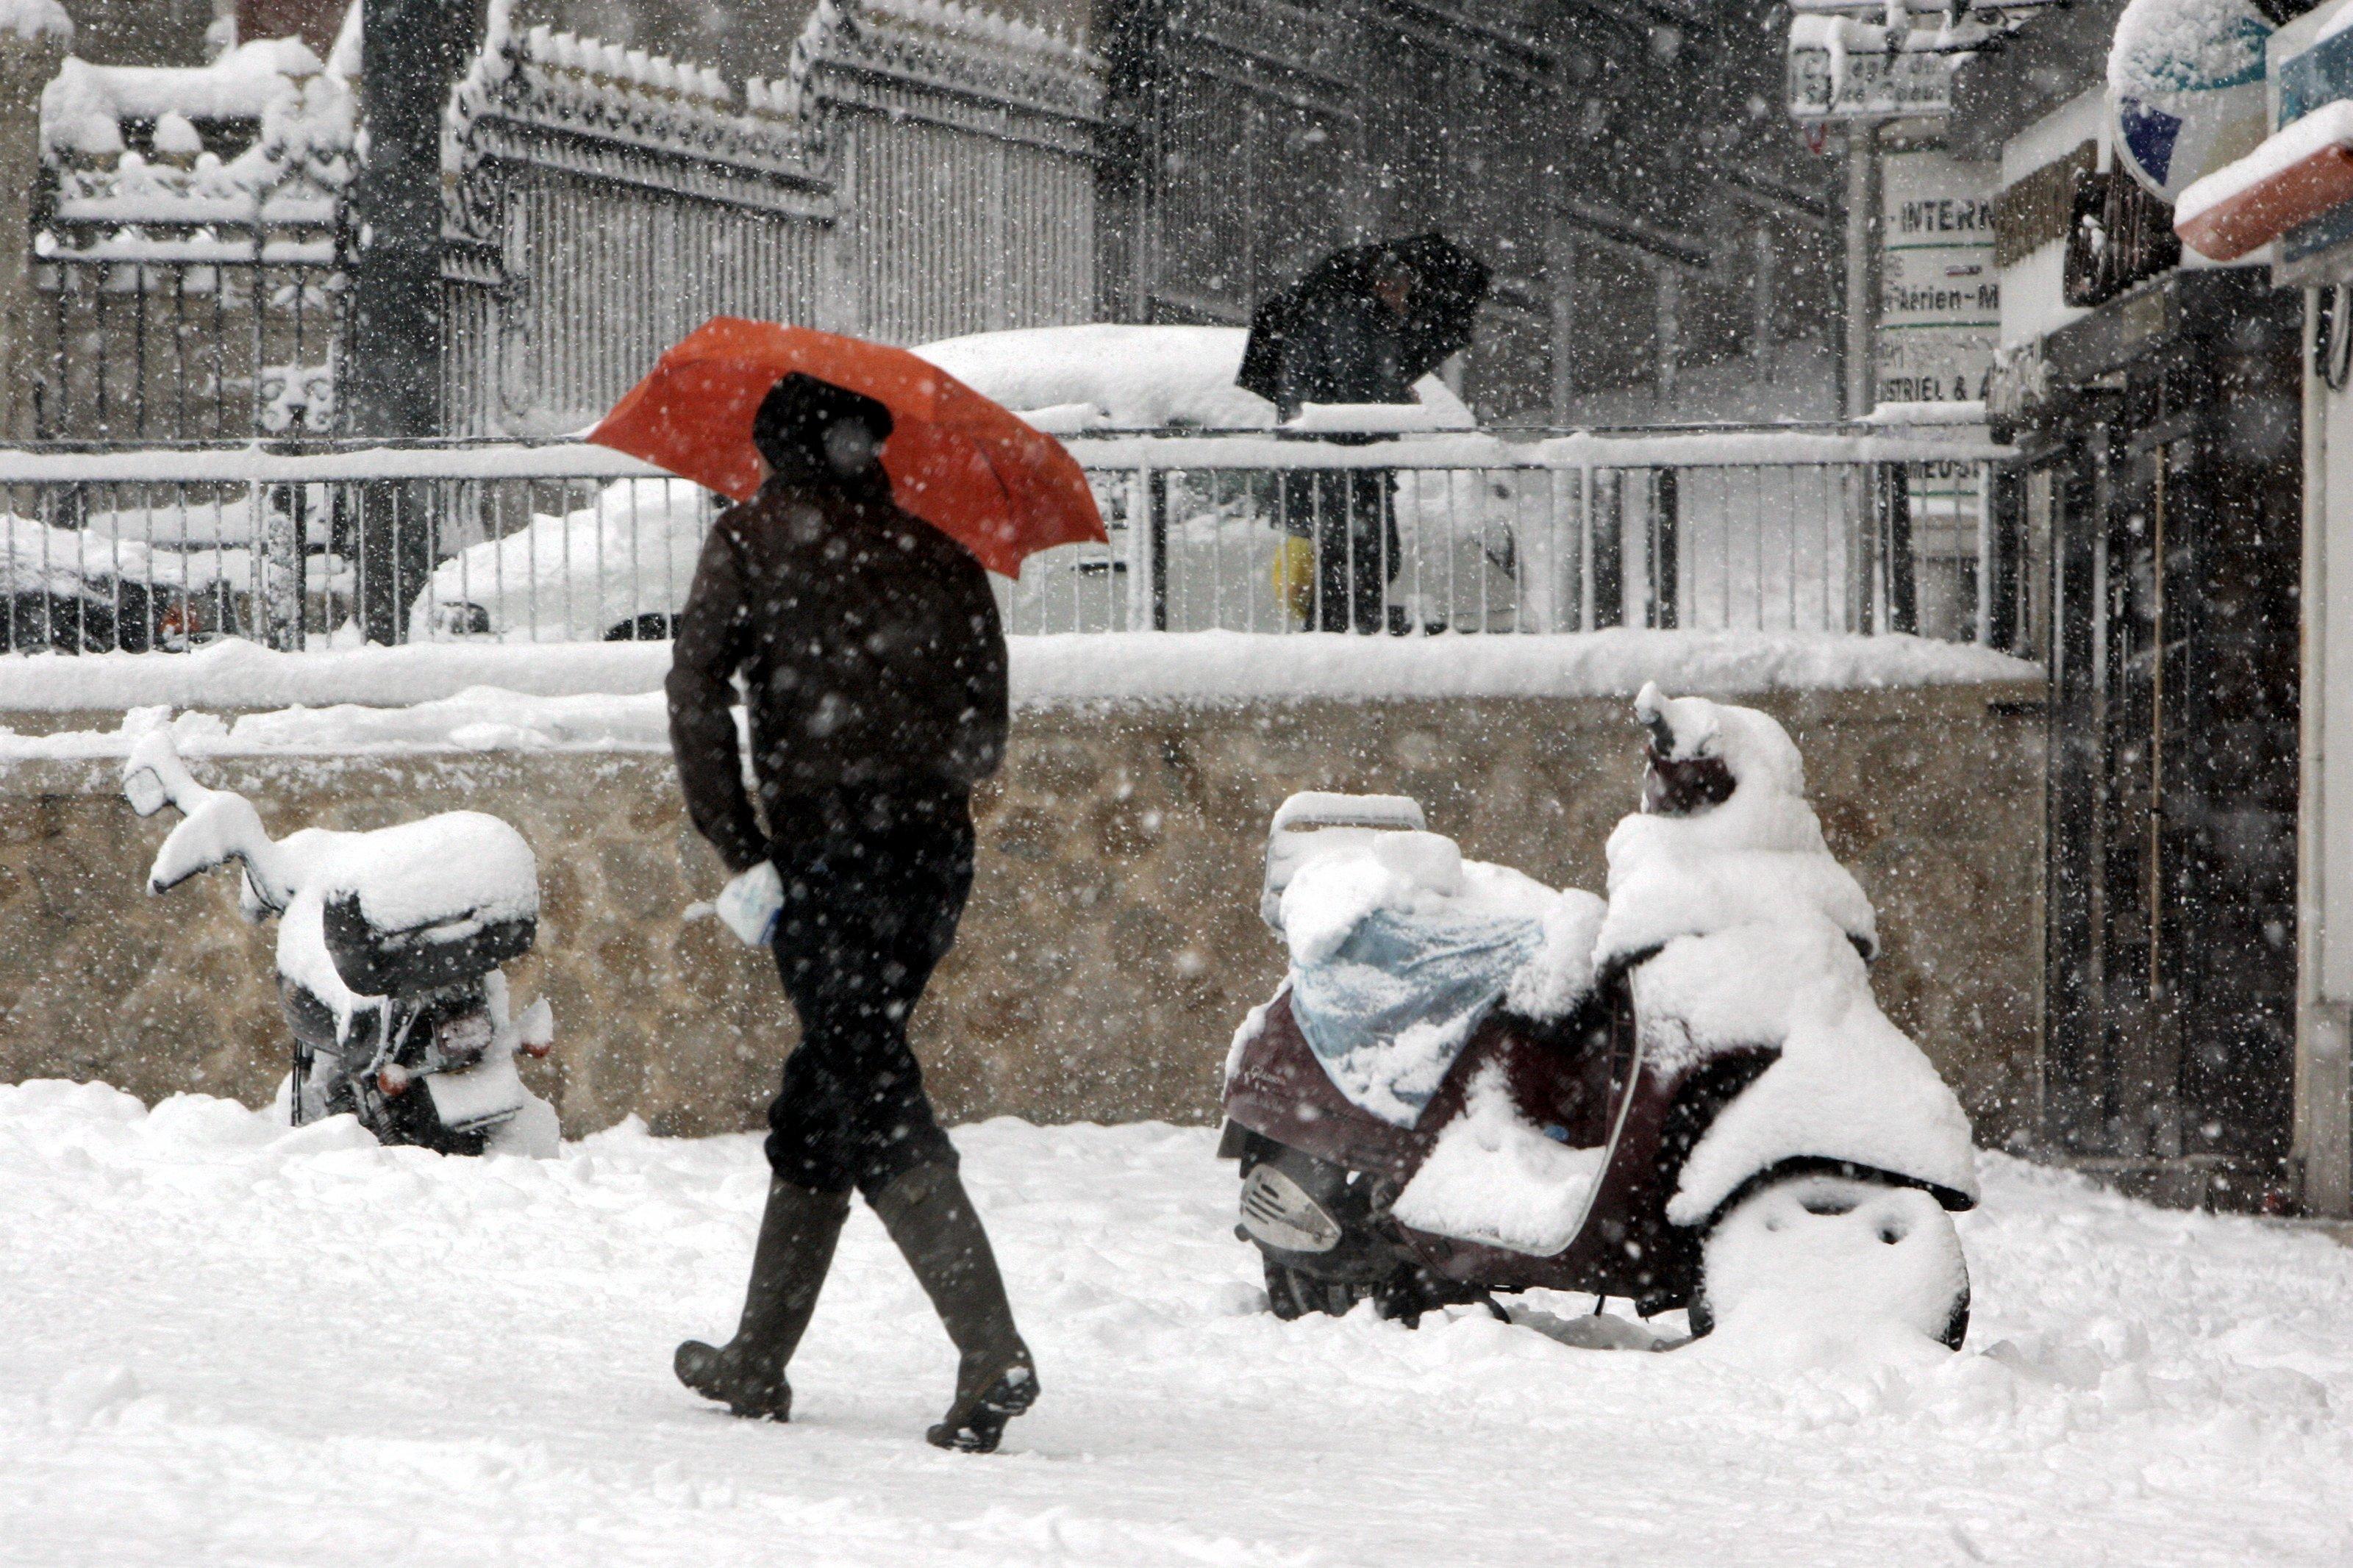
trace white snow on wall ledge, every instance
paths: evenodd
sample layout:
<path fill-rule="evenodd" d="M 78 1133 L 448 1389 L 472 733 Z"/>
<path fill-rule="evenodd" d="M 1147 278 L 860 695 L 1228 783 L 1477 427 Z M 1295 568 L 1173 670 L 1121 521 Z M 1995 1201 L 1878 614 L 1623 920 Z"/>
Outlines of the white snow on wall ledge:
<path fill-rule="evenodd" d="M 1067 635 L 1012 638 L 1014 700 L 1027 705 L 1116 700 L 1205 704 L 1293 700 L 1384 700 L 1519 697 L 1631 697 L 1651 679 L 1673 691 L 1734 695 L 1800 689 L 1859 689 L 2041 679 L 2041 667 L 1986 649 L 1910 637 L 1614 629 L 1583 634 L 1374 639 L 1337 634 L 1277 636 L 1232 632 L 1116 636 Z"/>
<path fill-rule="evenodd" d="M 1284 700 L 1366 700 L 1517 696 L 1630 697 L 1650 679 L 1674 692 L 1737 695 L 1780 689 L 1859 689 L 2040 680 L 2040 666 L 1982 648 L 1910 637 L 1618 629 L 1571 635 L 1361 638 L 1335 634 L 1279 636 L 1240 633 L 1086 634 L 1009 637 L 1014 701 L 1024 706 L 1127 701 L 1214 704 Z M 233 638 L 190 654 L 0 655 L 0 712 L 119 710 L 149 705 L 256 710 L 341 703 L 390 706 L 432 701 L 481 686 L 534 698 L 658 693 L 671 659 L 668 643 L 430 644 L 285 655 Z"/>

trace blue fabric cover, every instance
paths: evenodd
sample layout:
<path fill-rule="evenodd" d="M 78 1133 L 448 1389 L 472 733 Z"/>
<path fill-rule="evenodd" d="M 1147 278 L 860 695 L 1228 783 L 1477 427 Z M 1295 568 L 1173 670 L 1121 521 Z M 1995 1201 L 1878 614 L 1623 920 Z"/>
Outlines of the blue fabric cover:
<path fill-rule="evenodd" d="M 1504 994 L 1512 976 L 1543 944 L 1541 920 L 1488 915 L 1411 914 L 1384 908 L 1366 913 L 1328 961 L 1293 966 L 1290 977 L 1293 1015 L 1308 1044 L 1343 1094 L 1354 1104 L 1399 1127 L 1413 1126 L 1479 1022 Z"/>

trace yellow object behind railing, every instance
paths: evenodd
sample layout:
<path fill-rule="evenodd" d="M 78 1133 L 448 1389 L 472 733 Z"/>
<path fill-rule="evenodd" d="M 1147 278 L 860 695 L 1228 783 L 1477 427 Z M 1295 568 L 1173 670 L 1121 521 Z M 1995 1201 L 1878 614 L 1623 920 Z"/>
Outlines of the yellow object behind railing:
<path fill-rule="evenodd" d="M 1315 570 L 1315 551 L 1313 540 L 1287 535 L 1279 540 L 1272 560 L 1271 581 L 1277 602 L 1288 611 L 1296 626 L 1306 626 L 1313 616 Z"/>

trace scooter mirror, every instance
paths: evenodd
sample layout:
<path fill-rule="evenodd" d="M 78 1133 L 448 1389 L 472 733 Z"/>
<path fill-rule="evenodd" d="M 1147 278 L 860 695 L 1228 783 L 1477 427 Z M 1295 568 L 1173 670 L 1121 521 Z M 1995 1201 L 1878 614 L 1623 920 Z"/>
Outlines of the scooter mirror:
<path fill-rule="evenodd" d="M 123 782 L 123 792 L 135 814 L 142 817 L 152 816 L 168 803 L 168 795 L 164 782 L 153 769 L 141 768 L 128 773 Z"/>

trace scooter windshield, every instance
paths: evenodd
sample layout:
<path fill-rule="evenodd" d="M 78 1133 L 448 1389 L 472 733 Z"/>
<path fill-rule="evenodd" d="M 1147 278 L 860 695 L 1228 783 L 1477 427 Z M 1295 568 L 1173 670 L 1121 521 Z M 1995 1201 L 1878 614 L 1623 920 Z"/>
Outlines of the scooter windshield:
<path fill-rule="evenodd" d="M 1459 1056 L 1477 1024 L 1504 994 L 1513 977 L 1544 945 L 1544 921 L 1538 917 L 1376 908 L 1366 912 L 1337 948 L 1317 958 L 1295 955 L 1291 975 L 1292 1013 L 1306 1042 L 1343 1095 L 1367 1112 L 1401 1128 L 1413 1125 Z"/>

